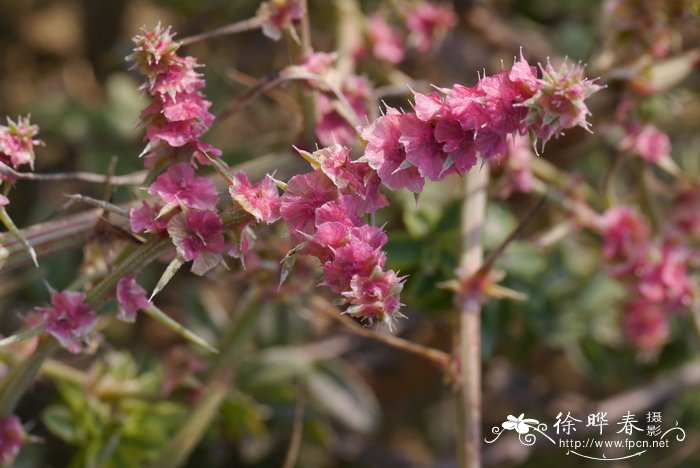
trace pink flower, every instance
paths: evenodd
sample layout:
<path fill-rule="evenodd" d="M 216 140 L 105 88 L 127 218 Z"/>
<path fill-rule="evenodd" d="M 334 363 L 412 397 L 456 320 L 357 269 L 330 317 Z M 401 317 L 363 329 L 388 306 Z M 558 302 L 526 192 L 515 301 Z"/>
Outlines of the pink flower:
<path fill-rule="evenodd" d="M 671 205 L 670 219 L 682 238 L 690 238 L 697 242 L 700 240 L 700 212 L 697 207 L 700 206 L 700 185 L 692 185 L 678 192 Z"/>
<path fill-rule="evenodd" d="M 148 300 L 145 289 L 140 286 L 135 280 L 135 275 L 129 275 L 121 278 L 117 284 L 116 295 L 119 306 L 119 311 L 117 318 L 126 322 L 133 323 L 136 318 L 136 312 L 151 307 L 151 302 Z"/>
<path fill-rule="evenodd" d="M 371 213 L 387 205 L 389 201 L 379 192 L 380 180 L 377 173 L 364 161 L 357 161 L 350 158 L 348 148 L 338 145 L 334 145 L 321 149 L 311 154 L 301 154 L 310 159 L 313 165 L 318 166 L 325 175 L 333 182 L 343 195 L 357 197 L 357 209 L 363 213 Z"/>
<path fill-rule="evenodd" d="M 406 18 L 406 26 L 413 34 L 413 39 L 417 50 L 421 52 L 426 52 L 431 46 L 434 40 L 456 24 L 457 20 L 456 16 L 452 10 L 448 8 L 434 3 L 426 2 L 421 2 L 413 9 L 408 14 Z"/>
<path fill-rule="evenodd" d="M 43 144 L 42 142 L 34 138 L 38 133 L 39 129 L 38 126 L 30 124 L 29 116 L 23 118 L 19 116 L 16 123 L 7 117 L 8 126 L 4 126 L 0 125 L 0 162 L 1 162 L 17 170 L 24 165 L 28 165 L 33 170 L 35 156 L 34 153 L 34 146 Z"/>
<path fill-rule="evenodd" d="M 135 44 L 134 53 L 128 58 L 136 61 L 136 65 L 147 78 L 147 82 L 140 89 L 152 96 L 151 104 L 142 111 L 142 119 L 146 126 L 146 138 L 149 142 L 143 152 L 146 157 L 146 166 L 151 167 L 159 160 L 173 157 L 174 147 L 189 150 L 184 159 L 195 158 L 208 165 L 208 159 L 201 157 L 201 151 L 207 151 L 210 156 L 220 156 L 220 151 L 200 142 L 199 138 L 207 131 L 215 118 L 208 110 L 211 105 L 199 91 L 205 84 L 201 75 L 194 70 L 200 66 L 193 57 L 181 57 L 176 54 L 180 44 L 174 42 L 170 27 L 164 29 L 159 23 L 153 32 L 143 31 L 142 35 L 135 36 L 133 40 Z M 163 144 L 173 148 L 162 148 Z"/>
<path fill-rule="evenodd" d="M 173 36 L 170 26 L 164 29 L 159 22 L 154 30 L 150 31 L 143 29 L 143 35 L 137 35 L 132 39 L 135 44 L 133 55 L 128 58 L 136 61 L 142 72 L 148 76 L 152 76 L 167 69 L 172 61 L 177 59 L 175 53 L 179 47 L 179 43 L 173 41 Z"/>
<path fill-rule="evenodd" d="M 7 206 L 9 203 L 9 199 L 5 196 L 0 194 L 0 207 Z"/>
<path fill-rule="evenodd" d="M 529 110 L 525 122 L 532 134 L 546 142 L 566 129 L 578 126 L 588 129 L 589 125 L 586 119 L 587 115 L 590 113 L 584 101 L 602 87 L 583 77 L 583 65 L 563 63 L 557 71 L 549 62 L 547 66 L 542 68 L 542 78 L 538 80 L 540 85 L 537 92 L 522 104 Z"/>
<path fill-rule="evenodd" d="M 167 223 L 168 219 L 163 217 L 158 217 L 158 214 L 162 206 L 156 205 L 152 205 L 147 201 L 143 201 L 141 207 L 130 209 L 129 213 L 130 217 L 130 226 L 133 232 L 147 232 L 152 233 L 164 231 L 167 227 Z"/>
<path fill-rule="evenodd" d="M 158 177 L 149 189 L 149 193 L 157 195 L 166 203 L 170 205 L 180 205 L 185 207 L 203 210 L 211 209 L 215 207 L 218 200 L 217 192 L 213 182 L 207 178 L 201 177 L 196 177 L 194 169 L 188 163 L 178 163 L 169 167 L 167 171 Z"/>
<path fill-rule="evenodd" d="M 16 415 L 11 415 L 0 418 L 0 465 L 10 465 L 18 454 L 25 438 L 25 433 L 20 420 Z"/>
<path fill-rule="evenodd" d="M 371 276 L 365 276 L 355 275 L 350 282 L 350 290 L 342 293 L 351 304 L 344 313 L 363 319 L 371 323 L 375 320 L 387 324 L 391 327 L 395 319 L 403 316 L 399 311 L 401 306 L 400 299 L 400 294 L 403 287 L 403 279 L 398 277 L 394 270 L 384 271 L 376 270 Z"/>
<path fill-rule="evenodd" d="M 245 269 L 245 257 L 253 248 L 257 238 L 255 233 L 249 224 L 245 224 L 234 229 L 234 241 L 227 254 L 234 258 L 240 259 Z"/>
<path fill-rule="evenodd" d="M 406 160 L 418 169 L 419 174 L 424 177 L 434 180 L 440 180 L 443 172 L 450 167 L 448 164 L 446 168 L 447 156 L 443 151 L 442 144 L 436 140 L 433 125 L 427 122 L 422 121 L 414 114 L 402 114 L 399 120 L 399 130 L 401 134 L 399 141 L 405 148 Z"/>
<path fill-rule="evenodd" d="M 369 19 L 367 25 L 367 30 L 372 50 L 372 54 L 375 58 L 386 61 L 392 64 L 396 64 L 402 61 L 405 55 L 405 47 L 404 49 L 405 40 L 401 33 L 390 25 L 383 17 L 378 14 L 374 14 Z"/>
<path fill-rule="evenodd" d="M 265 36 L 269 37 L 270 39 L 277 40 L 281 39 L 282 31 L 290 27 L 294 21 L 301 19 L 306 12 L 299 0 L 269 0 L 260 4 L 257 15 L 265 20 L 262 26 L 262 30 Z"/>
<path fill-rule="evenodd" d="M 395 109 L 387 107 L 386 114 L 373 122 L 362 130 L 362 137 L 367 141 L 364 156 L 370 167 L 376 170 L 382 182 L 392 189 L 406 188 L 415 193 L 420 193 L 424 185 L 424 181 L 415 165 L 406 159 L 406 152 L 404 146 L 400 143 L 401 133 L 399 124 L 402 114 Z"/>
<path fill-rule="evenodd" d="M 668 318 L 661 305 L 657 303 L 650 302 L 643 299 L 637 299 L 629 302 L 624 305 L 623 314 L 623 327 L 628 338 L 634 345 L 643 350 L 648 351 L 656 351 L 662 347 L 668 339 L 669 333 Z"/>
<path fill-rule="evenodd" d="M 649 234 L 649 227 L 647 223 L 632 207 L 620 206 L 606 211 L 603 216 L 604 242 L 603 252 L 606 259 L 621 262 L 621 265 L 614 270 L 618 274 L 623 274 L 633 270 L 644 258 L 648 252 Z"/>
<path fill-rule="evenodd" d="M 302 60 L 299 65 L 311 73 L 317 75 L 323 75 L 327 73 L 333 63 L 337 58 L 337 54 L 333 53 L 313 52 Z"/>
<path fill-rule="evenodd" d="M 443 118 L 437 122 L 435 129 L 435 137 L 438 142 L 442 143 L 442 148 L 447 156 L 445 165 L 447 168 L 442 175 L 446 175 L 452 172 L 463 174 L 470 170 L 477 162 L 477 150 L 474 133 L 473 131 L 465 131 L 457 120 L 449 118 Z"/>
<path fill-rule="evenodd" d="M 328 222 L 337 222 L 350 227 L 357 226 L 363 223 L 359 215 L 363 213 L 361 209 L 361 202 L 357 197 L 349 196 L 342 196 L 326 203 L 316 209 L 314 221 L 317 227 L 321 224 Z"/>
<path fill-rule="evenodd" d="M 272 223 L 279 219 L 279 215 L 280 199 L 277 187 L 272 179 L 266 177 L 255 185 L 251 184 L 246 174 L 242 172 L 238 172 L 234 177 L 234 184 L 229 187 L 229 191 L 232 197 L 244 210 L 252 215 L 259 221 L 263 221 L 267 223 Z"/>
<path fill-rule="evenodd" d="M 288 226 L 290 234 L 293 239 L 304 240 L 299 236 L 299 232 L 310 234 L 314 232 L 316 209 L 328 202 L 339 198 L 339 190 L 328 177 L 319 170 L 309 173 L 295 176 L 289 180 L 285 193 L 281 196 L 280 215 Z"/>
<path fill-rule="evenodd" d="M 69 291 L 57 292 L 53 291 L 51 295 L 51 307 L 36 308 L 36 312 L 43 316 L 45 330 L 56 338 L 62 346 L 72 353 L 79 353 L 82 349 L 82 343 L 94 327 L 97 321 L 97 316 L 89 305 L 85 303 L 85 293 Z"/>
<path fill-rule="evenodd" d="M 668 135 L 653 125 L 648 124 L 640 128 L 638 125 L 630 129 L 625 137 L 620 143 L 620 147 L 625 150 L 630 150 L 636 153 L 648 162 L 656 162 L 665 157 L 670 156 L 671 150 L 671 144 Z"/>
<path fill-rule="evenodd" d="M 435 122 L 442 117 L 448 112 L 443 96 L 437 92 L 432 92 L 428 94 L 422 94 L 414 91 L 414 101 L 415 99 L 414 109 L 416 116 L 421 120 L 425 122 Z"/>
<path fill-rule="evenodd" d="M 221 260 L 221 253 L 225 250 L 223 230 L 223 223 L 215 211 L 205 211 L 190 209 L 185 213 L 179 213 L 170 220 L 167 227 L 168 232 L 177 250 L 178 254 L 182 256 L 185 261 L 193 261 L 191 271 L 197 275 L 202 275 L 219 264 Z"/>
<path fill-rule="evenodd" d="M 326 262 L 323 267 L 324 275 L 324 280 L 323 284 L 327 286 L 334 292 L 339 294 L 347 290 L 351 280 L 355 275 L 370 276 L 376 268 L 383 269 L 386 258 L 385 254 L 375 246 L 352 237 L 345 246 L 339 248 L 333 252 L 333 259 Z"/>
<path fill-rule="evenodd" d="M 668 309 L 672 309 L 689 304 L 693 296 L 693 286 L 687 274 L 686 267 L 689 257 L 688 252 L 678 248 L 664 247 L 661 253 L 661 257 L 656 261 L 648 263 L 643 267 L 638 286 L 640 294 L 649 301 L 664 303 Z"/>

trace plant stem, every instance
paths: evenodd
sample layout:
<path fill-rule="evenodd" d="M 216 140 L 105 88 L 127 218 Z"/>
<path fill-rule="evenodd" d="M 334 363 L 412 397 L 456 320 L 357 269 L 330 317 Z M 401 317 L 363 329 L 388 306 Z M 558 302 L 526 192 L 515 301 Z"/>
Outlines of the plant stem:
<path fill-rule="evenodd" d="M 316 295 L 311 298 L 310 302 L 314 310 L 341 324 L 348 330 L 354 334 L 379 342 L 394 348 L 420 357 L 428 360 L 439 367 L 446 375 L 452 376 L 452 372 L 450 355 L 440 350 L 409 341 L 400 337 L 389 334 L 381 334 L 369 328 L 365 328 L 358 324 L 347 316 L 320 296 Z"/>
<path fill-rule="evenodd" d="M 456 339 L 458 348 L 459 378 L 459 388 L 457 398 L 457 450 L 461 467 L 477 468 L 481 466 L 481 356 L 480 341 L 481 325 L 480 321 L 481 305 L 478 298 L 467 293 L 458 296 L 459 322 Z M 470 171 L 465 177 L 461 227 L 462 237 L 462 252 L 459 271 L 459 279 L 464 282 L 480 269 L 483 259 L 482 229 L 485 215 L 488 175 L 488 166 L 484 165 L 480 168 Z"/>
<path fill-rule="evenodd" d="M 14 367 L 4 379 L 0 388 L 0 417 L 4 417 L 14 413 L 17 404 L 29 386 L 31 386 L 44 361 L 57 349 L 59 345 L 57 341 L 52 338 L 48 338 L 41 341 L 34 353 L 19 365 Z"/>
<path fill-rule="evenodd" d="M 224 341 L 219 348 L 221 352 L 204 385 L 206 391 L 203 397 L 183 422 L 180 429 L 151 465 L 154 468 L 174 468 L 184 464 L 192 451 L 202 438 L 214 419 L 229 390 L 229 386 L 234 366 L 238 362 L 246 344 L 254 329 L 259 310 L 259 303 L 252 298 L 241 312 Z"/>

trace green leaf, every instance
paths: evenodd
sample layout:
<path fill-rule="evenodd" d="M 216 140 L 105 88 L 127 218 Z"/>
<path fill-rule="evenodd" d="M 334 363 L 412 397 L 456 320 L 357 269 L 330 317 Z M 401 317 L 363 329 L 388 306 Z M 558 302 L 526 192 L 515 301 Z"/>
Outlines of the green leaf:
<path fill-rule="evenodd" d="M 369 433 L 377 427 L 379 422 L 379 404 L 369 386 L 347 365 L 337 361 L 318 367 L 317 371 L 307 377 L 307 386 L 310 396 L 333 417 L 352 430 L 364 433 Z"/>
<path fill-rule="evenodd" d="M 55 435 L 66 442 L 73 444 L 81 444 L 84 440 L 85 434 L 80 429 L 78 424 L 70 410 L 66 406 L 60 405 L 51 405 L 42 412 L 41 419 L 45 426 Z"/>

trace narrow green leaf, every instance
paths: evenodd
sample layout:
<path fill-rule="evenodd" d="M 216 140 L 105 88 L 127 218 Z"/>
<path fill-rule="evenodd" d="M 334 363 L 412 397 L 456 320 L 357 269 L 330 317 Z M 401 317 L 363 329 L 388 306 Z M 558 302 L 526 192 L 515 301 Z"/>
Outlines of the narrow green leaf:
<path fill-rule="evenodd" d="M 176 321 L 166 314 L 156 306 L 152 306 L 144 310 L 145 313 L 162 324 L 169 329 L 178 334 L 187 340 L 195 344 L 204 348 L 213 353 L 218 353 L 218 350 L 212 346 L 199 336 Z"/>

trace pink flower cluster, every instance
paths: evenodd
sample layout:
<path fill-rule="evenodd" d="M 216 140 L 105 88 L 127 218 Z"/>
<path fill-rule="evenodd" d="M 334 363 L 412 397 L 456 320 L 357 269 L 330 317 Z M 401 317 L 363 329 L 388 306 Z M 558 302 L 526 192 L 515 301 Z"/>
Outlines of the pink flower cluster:
<path fill-rule="evenodd" d="M 34 153 L 34 146 L 42 144 L 40 140 L 34 139 L 39 130 L 38 126 L 30 124 L 29 116 L 25 117 L 18 117 L 17 123 L 7 118 L 8 126 L 0 125 L 0 164 L 6 165 L 15 170 L 19 170 L 22 166 L 27 165 L 33 170 L 35 156 Z M 16 179 L 12 175 L 5 171 L 0 171 L 0 186 L 3 181 L 13 185 Z M 9 199 L 4 195 L 0 193 L 0 208 L 9 204 Z"/>
<path fill-rule="evenodd" d="M 128 275 L 118 280 L 116 291 L 116 295 L 119 306 L 119 312 L 117 318 L 126 322 L 131 323 L 135 321 L 137 312 L 151 307 L 151 303 L 147 298 L 145 289 L 140 286 L 135 280 L 135 275 Z"/>
<path fill-rule="evenodd" d="M 632 125 L 627 129 L 627 133 L 624 138 L 619 142 L 619 148 L 625 151 L 630 151 L 638 155 L 646 161 L 653 163 L 671 155 L 671 144 L 669 136 L 664 132 L 652 124 L 641 125 L 637 123 Z"/>
<path fill-rule="evenodd" d="M 0 125 L 0 162 L 9 166 L 18 171 L 22 166 L 27 165 L 33 170 L 35 157 L 34 152 L 34 146 L 41 144 L 41 140 L 34 139 L 39 130 L 38 126 L 30 124 L 29 116 L 25 117 L 18 117 L 17 123 L 7 118 L 8 126 Z"/>
<path fill-rule="evenodd" d="M 17 456 L 25 438 L 25 432 L 18 417 L 14 415 L 4 417 L 0 418 L 0 465 L 10 465 Z"/>
<path fill-rule="evenodd" d="M 257 12 L 257 16 L 263 19 L 262 30 L 264 35 L 276 41 L 281 39 L 283 31 L 291 27 L 294 21 L 301 19 L 307 13 L 299 0 L 269 0 L 262 3 Z"/>
<path fill-rule="evenodd" d="M 587 128 L 586 116 L 588 111 L 584 100 L 601 87 L 583 78 L 582 66 L 564 64 L 557 72 L 549 63 L 542 71 L 542 78 L 537 77 L 536 69 L 521 58 L 512 68 L 483 78 L 472 88 L 456 84 L 450 89 L 425 94 L 415 93 L 414 112 L 404 113 L 388 107 L 384 115 L 362 130 L 362 136 L 367 142 L 364 157 L 388 187 L 393 189 L 406 188 L 416 193 L 422 191 L 424 179 L 439 180 L 452 173 L 464 173 L 473 167 L 479 158 L 485 161 L 507 154 L 507 135 L 531 135 L 536 139 L 546 141 L 564 130 L 578 125 Z"/>
<path fill-rule="evenodd" d="M 611 262 L 610 273 L 624 283 L 629 292 L 630 299 L 623 304 L 623 324 L 630 341 L 642 349 L 652 351 L 656 350 L 664 344 L 668 337 L 668 316 L 688 306 L 696 293 L 696 287 L 688 276 L 687 267 L 690 252 L 686 247 L 672 242 L 668 238 L 656 243 L 651 237 L 651 229 L 646 220 L 633 209 L 625 206 L 610 209 L 603 215 L 604 257 Z"/>
<path fill-rule="evenodd" d="M 220 156 L 219 150 L 202 142 L 200 138 L 209 128 L 215 117 L 208 111 L 210 104 L 199 90 L 205 86 L 202 75 L 195 70 L 200 67 L 194 57 L 180 57 L 177 53 L 179 45 L 173 38 L 170 27 L 164 29 L 159 23 L 153 31 L 144 30 L 142 35 L 135 36 L 133 40 L 135 44 L 134 53 L 129 57 L 147 79 L 140 90 L 152 97 L 151 103 L 142 111 L 141 118 L 147 129 L 146 136 L 148 143 L 143 153 L 146 159 L 146 167 L 153 167 L 156 162 L 163 159 L 199 162 L 208 165 L 208 160 L 203 153 L 213 156 Z"/>
<path fill-rule="evenodd" d="M 379 191 L 379 177 L 366 162 L 350 159 L 348 148 L 336 144 L 312 153 L 300 152 L 316 169 L 312 172 L 295 176 L 288 182 L 280 204 L 280 215 L 288 225 L 291 237 L 300 245 L 294 250 L 316 257 L 323 264 L 324 279 L 323 284 L 342 297 L 349 306 L 345 312 L 369 322 L 378 321 L 391 325 L 396 318 L 401 316 L 399 295 L 404 281 L 392 270 L 385 271 L 386 255 L 381 250 L 388 239 L 382 229 L 364 223 L 361 217 L 386 205 L 387 201 Z"/>
<path fill-rule="evenodd" d="M 367 44 L 362 46 L 355 54 L 357 58 L 368 52 L 374 57 L 392 64 L 396 64 L 402 61 L 406 54 L 406 50 L 409 45 L 413 46 L 417 51 L 422 53 L 426 52 L 437 43 L 442 36 L 458 22 L 455 14 L 450 8 L 437 3 L 427 2 L 419 2 L 402 15 L 403 25 L 408 34 L 391 25 L 381 13 L 377 12 L 370 17 L 367 23 Z"/>
<path fill-rule="evenodd" d="M 170 28 L 163 28 L 160 24 L 152 31 L 145 31 L 134 38 L 135 48 L 131 57 L 147 79 L 141 90 L 152 97 L 151 103 L 142 113 L 142 119 L 146 127 L 146 139 L 148 143 L 144 151 L 146 167 L 158 167 L 170 163 L 166 170 L 158 176 L 148 189 L 149 193 L 158 197 L 159 201 L 154 204 L 144 201 L 141 206 L 130 211 L 130 225 L 134 232 L 167 233 L 172 239 L 180 256 L 193 263 L 192 271 L 200 275 L 219 264 L 224 249 L 223 223 L 216 210 L 219 195 L 212 181 L 195 173 L 196 163 L 209 164 L 207 156 L 218 157 L 221 153 L 218 149 L 201 141 L 201 137 L 209 128 L 214 118 L 208 109 L 212 103 L 206 101 L 200 90 L 205 86 L 202 76 L 195 71 L 199 66 L 193 57 L 181 57 L 176 53 L 180 45 L 174 41 Z M 124 317 L 132 317 L 129 312 Z"/>
<path fill-rule="evenodd" d="M 59 292 L 53 291 L 51 295 L 51 306 L 35 308 L 35 315 L 43 321 L 45 331 L 54 336 L 62 346 L 72 353 L 81 353 L 83 343 L 87 338 L 97 322 L 97 317 L 94 311 L 85 301 L 86 296 L 83 292 L 65 291 Z"/>
<path fill-rule="evenodd" d="M 448 30 L 455 26 L 457 22 L 457 18 L 454 12 L 449 8 L 436 3 L 428 2 L 420 2 L 414 8 L 410 9 L 406 17 L 406 26 L 411 33 L 413 42 L 416 48 L 420 52 L 427 52 L 430 48 L 434 40 Z"/>

